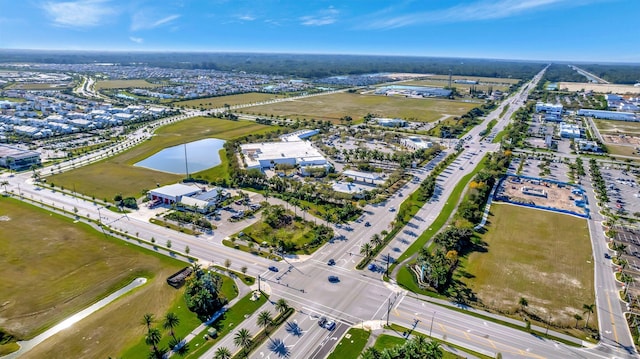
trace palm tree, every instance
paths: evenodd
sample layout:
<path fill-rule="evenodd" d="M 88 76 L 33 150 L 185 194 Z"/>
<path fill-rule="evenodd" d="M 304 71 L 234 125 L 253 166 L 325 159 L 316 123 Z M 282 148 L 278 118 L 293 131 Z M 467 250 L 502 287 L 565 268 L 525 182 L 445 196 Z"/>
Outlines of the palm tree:
<path fill-rule="evenodd" d="M 371 243 L 372 242 L 374 247 L 375 247 L 379 246 L 382 242 L 382 240 L 379 234 L 374 234 L 371 239 Z"/>
<path fill-rule="evenodd" d="M 287 303 L 286 299 L 282 298 L 280 298 L 275 304 L 276 310 L 280 313 L 282 313 L 286 311 L 289 307 L 288 303 Z"/>
<path fill-rule="evenodd" d="M 379 350 L 374 347 L 368 347 L 361 355 L 360 359 L 379 359 L 381 358 L 381 354 Z"/>
<path fill-rule="evenodd" d="M 147 313 L 143 315 L 143 318 L 142 323 L 146 326 L 148 331 L 151 329 L 151 325 L 154 321 L 154 315 L 150 313 Z"/>
<path fill-rule="evenodd" d="M 528 302 L 526 298 L 522 297 L 521 296 L 518 302 L 519 306 L 520 304 L 520 309 L 523 313 L 524 312 L 526 307 L 528 306 Z"/>
<path fill-rule="evenodd" d="M 161 334 L 160 330 L 156 328 L 150 328 L 145 338 L 145 343 L 150 346 L 152 347 L 153 353 L 157 354 L 159 352 L 158 347 L 158 345 L 161 340 L 162 335 Z"/>
<path fill-rule="evenodd" d="M 271 314 L 270 312 L 265 310 L 259 313 L 257 319 L 257 324 L 262 327 L 265 328 L 265 333 L 268 333 L 268 327 L 273 323 L 273 319 Z"/>
<path fill-rule="evenodd" d="M 171 335 L 174 340 L 176 339 L 174 331 L 175 328 L 179 325 L 180 321 L 179 317 L 174 313 L 172 312 L 168 312 L 165 317 L 163 324 L 163 328 L 169 330 Z"/>
<path fill-rule="evenodd" d="M 424 349 L 425 351 L 422 353 L 426 354 L 426 357 L 435 359 L 439 359 L 443 357 L 443 352 L 439 342 L 435 341 L 436 340 L 431 340 L 425 344 Z"/>
<path fill-rule="evenodd" d="M 583 319 L 581 315 L 576 313 L 573 317 L 574 317 L 575 320 L 576 318 L 576 324 L 575 326 L 577 329 L 579 321 Z"/>
<path fill-rule="evenodd" d="M 7 184 L 8 186 L 9 182 L 5 180 L 1 182 L 0 181 L 0 186 L 4 186 L 5 194 L 6 195 L 8 195 L 7 188 Z"/>
<path fill-rule="evenodd" d="M 591 303 L 593 304 L 583 304 L 583 314 L 585 314 L 586 312 L 587 316 L 588 314 L 585 326 L 588 327 L 588 325 L 590 317 L 591 314 L 594 313 L 595 307 L 595 303 Z"/>
<path fill-rule="evenodd" d="M 367 242 L 363 244 L 362 245 L 360 249 L 360 254 L 362 254 L 366 257 L 369 257 L 373 249 L 371 243 Z"/>
<path fill-rule="evenodd" d="M 236 346 L 243 349 L 243 354 L 247 355 L 246 351 L 247 349 L 252 343 L 253 342 L 251 333 L 245 328 L 241 328 L 234 336 L 233 341 Z"/>
<path fill-rule="evenodd" d="M 228 348 L 224 347 L 221 347 L 217 349 L 214 355 L 214 359 L 230 359 L 232 356 L 232 354 Z"/>

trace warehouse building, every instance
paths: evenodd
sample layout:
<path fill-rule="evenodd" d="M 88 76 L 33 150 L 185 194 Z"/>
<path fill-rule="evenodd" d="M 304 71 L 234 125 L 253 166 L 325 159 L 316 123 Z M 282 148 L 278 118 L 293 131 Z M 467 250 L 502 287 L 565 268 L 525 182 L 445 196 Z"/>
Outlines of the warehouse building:
<path fill-rule="evenodd" d="M 579 116 L 594 117 L 592 118 L 625 121 L 639 121 L 640 119 L 634 113 L 628 112 L 611 111 L 599 110 L 585 109 L 581 109 L 577 111 L 577 115 Z"/>

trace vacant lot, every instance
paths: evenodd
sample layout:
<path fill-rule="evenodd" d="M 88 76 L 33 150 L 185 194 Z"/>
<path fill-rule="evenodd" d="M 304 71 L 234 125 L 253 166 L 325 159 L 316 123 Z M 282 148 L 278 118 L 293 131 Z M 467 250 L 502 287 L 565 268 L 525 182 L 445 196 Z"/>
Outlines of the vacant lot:
<path fill-rule="evenodd" d="M 573 92 L 577 91 L 590 90 L 594 92 L 599 93 L 636 94 L 640 93 L 640 87 L 636 87 L 632 85 L 614 84 L 606 84 L 586 83 L 564 82 L 559 82 L 558 87 L 561 91 L 565 89 Z"/>
<path fill-rule="evenodd" d="M 71 83 L 15 83 L 15 84 L 8 86 L 7 89 L 12 89 L 16 90 L 18 89 L 27 90 L 50 90 L 55 89 L 60 90 L 73 87 Z"/>
<path fill-rule="evenodd" d="M 640 122 L 613 121 L 611 120 L 601 120 L 593 119 L 599 131 L 603 133 L 614 134 L 621 134 L 640 135 Z"/>
<path fill-rule="evenodd" d="M 187 107 L 211 109 L 212 108 L 221 108 L 226 104 L 231 106 L 236 105 L 254 103 L 282 97 L 275 94 L 257 93 L 248 93 L 244 94 L 214 97 L 174 102 L 172 105 L 180 107 Z"/>
<path fill-rule="evenodd" d="M 452 83 L 453 87 L 457 88 L 458 92 L 464 94 L 468 93 L 470 88 L 473 87 L 478 90 L 485 91 L 490 87 L 494 90 L 504 91 L 508 89 L 508 85 L 504 84 L 493 84 L 495 83 L 488 84 L 484 83 L 478 84 L 472 84 Z M 404 82 L 400 85 L 415 86 L 440 87 L 444 87 L 448 86 L 448 79 L 435 79 L 429 78 L 424 80 L 410 81 Z"/>
<path fill-rule="evenodd" d="M 132 88 L 152 88 L 161 86 L 163 85 L 151 83 L 145 80 L 141 79 L 137 79 L 135 80 L 112 80 L 98 81 L 95 85 L 95 90 L 109 89 Z"/>
<path fill-rule="evenodd" d="M 242 112 L 259 115 L 278 115 L 293 119 L 305 119 L 328 120 L 335 122 L 345 116 L 350 116 L 355 120 L 361 119 L 368 113 L 376 114 L 382 117 L 402 118 L 425 122 L 431 122 L 441 118 L 445 115 L 459 116 L 478 106 L 478 104 L 441 99 L 414 99 L 398 97 L 389 97 L 377 95 L 368 95 L 343 93 L 314 96 L 295 100 L 260 106 L 246 107 Z"/>
<path fill-rule="evenodd" d="M 165 284 L 164 278 L 186 265 L 178 261 L 149 252 L 105 236 L 85 225 L 9 198 L 1 198 L 0 215 L 2 219 L 0 237 L 0 268 L 3 274 L 3 283 L 0 287 L 0 297 L 3 303 L 0 312 L 0 326 L 21 338 L 29 338 L 114 291 L 124 286 L 137 277 L 149 278 L 149 283 L 117 301 L 85 320 L 51 339 L 59 344 L 58 337 L 64 337 L 84 326 L 83 339 L 73 342 L 63 342 L 80 351 L 65 357 L 106 357 L 113 347 L 122 343 L 131 332 L 132 323 L 120 326 L 114 323 L 140 317 L 147 311 L 161 313 L 177 298 L 177 291 Z M 103 349 L 100 355 L 80 355 L 82 351 L 93 352 L 97 346 Z M 48 349 L 62 349 L 57 344 Z M 101 317 L 101 321 L 96 321 L 94 316 Z"/>
<path fill-rule="evenodd" d="M 248 134 L 262 133 L 270 131 L 272 127 L 262 125 L 249 121 L 231 121 L 212 118 L 198 117 L 166 126 L 157 130 L 153 138 L 124 153 L 104 161 L 67 172 L 49 177 L 47 182 L 67 188 L 74 188 L 78 192 L 101 199 L 111 200 L 116 194 L 121 193 L 124 197 L 131 196 L 139 197 L 142 190 L 155 188 L 157 183 L 161 185 L 176 182 L 184 176 L 132 166 L 137 162 L 165 148 L 205 138 L 217 138 L 226 140 L 233 139 Z"/>
<path fill-rule="evenodd" d="M 480 301 L 487 307 L 513 313 L 518 309 L 519 298 L 524 297 L 528 302 L 527 312 L 545 319 L 550 317 L 554 323 L 575 326 L 574 314 L 582 314 L 582 305 L 594 303 L 593 262 L 589 235 L 586 220 L 570 216 L 505 204 L 494 204 L 491 208 L 490 226 L 482 238 L 488 244 L 486 252 L 475 252 L 470 255 L 465 270 L 468 274 L 468 278 L 461 278 L 477 295 Z M 597 326 L 597 319 L 591 314 L 590 326 Z"/>
<path fill-rule="evenodd" d="M 483 83 L 504 84 L 515 84 L 519 82 L 519 79 L 507 78 L 482 77 L 477 76 L 452 76 L 452 80 L 475 80 Z M 431 79 L 448 80 L 449 76 L 447 75 L 434 75 L 427 78 Z"/>

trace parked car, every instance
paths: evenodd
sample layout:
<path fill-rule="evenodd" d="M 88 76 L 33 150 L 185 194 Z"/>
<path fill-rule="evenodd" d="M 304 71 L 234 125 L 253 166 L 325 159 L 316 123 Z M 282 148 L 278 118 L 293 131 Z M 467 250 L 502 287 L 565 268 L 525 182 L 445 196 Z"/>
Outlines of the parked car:
<path fill-rule="evenodd" d="M 328 281 L 332 283 L 336 283 L 340 281 L 339 277 L 337 276 L 333 276 L 333 275 L 328 277 Z"/>
<path fill-rule="evenodd" d="M 269 270 L 273 272 L 279 272 L 279 269 L 275 266 L 271 266 L 267 268 L 269 269 Z"/>
<path fill-rule="evenodd" d="M 334 321 L 330 320 L 324 324 L 324 328 L 328 329 L 330 331 L 334 330 L 336 326 L 336 323 Z"/>
<path fill-rule="evenodd" d="M 365 227 L 370 227 L 371 226 L 370 222 L 367 221 L 365 224 Z"/>
<path fill-rule="evenodd" d="M 331 266 L 335 265 L 335 263 L 336 263 L 334 259 L 330 259 L 327 263 L 330 267 Z"/>

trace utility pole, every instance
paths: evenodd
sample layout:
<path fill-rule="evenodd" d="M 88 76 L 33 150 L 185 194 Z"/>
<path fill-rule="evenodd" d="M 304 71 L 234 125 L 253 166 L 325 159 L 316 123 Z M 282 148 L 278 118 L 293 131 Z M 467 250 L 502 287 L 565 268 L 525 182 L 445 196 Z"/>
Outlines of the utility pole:
<path fill-rule="evenodd" d="M 430 338 L 432 335 L 432 330 L 435 316 L 436 312 L 434 311 L 432 315 L 432 320 L 431 320 L 429 336 Z"/>
<path fill-rule="evenodd" d="M 390 257 L 390 253 L 388 253 L 386 264 L 386 275 L 388 278 L 389 274 L 389 265 Z"/>
<path fill-rule="evenodd" d="M 261 291 L 261 284 L 260 279 L 261 281 L 260 275 L 258 275 L 258 288 L 260 293 Z"/>

